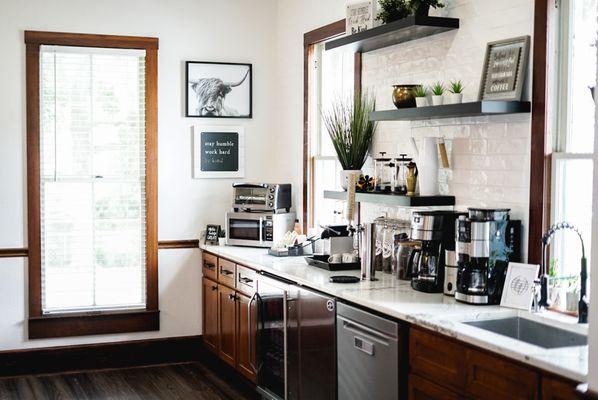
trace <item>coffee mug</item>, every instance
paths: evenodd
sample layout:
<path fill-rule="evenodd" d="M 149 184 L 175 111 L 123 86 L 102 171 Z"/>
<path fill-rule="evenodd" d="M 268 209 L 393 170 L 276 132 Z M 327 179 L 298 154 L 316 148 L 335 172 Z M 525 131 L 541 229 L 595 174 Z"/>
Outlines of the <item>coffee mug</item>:
<path fill-rule="evenodd" d="M 357 262 L 358 256 L 353 253 L 343 253 L 342 256 L 342 262 L 345 263 L 352 263 Z"/>

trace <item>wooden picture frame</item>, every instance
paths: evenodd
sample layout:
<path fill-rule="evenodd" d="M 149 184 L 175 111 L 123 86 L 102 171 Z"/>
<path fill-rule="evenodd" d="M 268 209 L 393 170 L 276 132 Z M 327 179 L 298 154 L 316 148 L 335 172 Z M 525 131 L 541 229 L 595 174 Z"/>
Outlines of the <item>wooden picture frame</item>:
<path fill-rule="evenodd" d="M 510 101 L 521 101 L 526 75 L 530 44 L 530 36 L 523 36 L 514 38 L 492 42 L 488 43 L 485 55 L 483 68 L 479 91 L 479 101 L 495 100 Z"/>
<path fill-rule="evenodd" d="M 220 62 L 192 61 L 185 61 L 185 116 L 199 118 L 252 118 L 252 89 L 253 83 L 252 64 Z"/>

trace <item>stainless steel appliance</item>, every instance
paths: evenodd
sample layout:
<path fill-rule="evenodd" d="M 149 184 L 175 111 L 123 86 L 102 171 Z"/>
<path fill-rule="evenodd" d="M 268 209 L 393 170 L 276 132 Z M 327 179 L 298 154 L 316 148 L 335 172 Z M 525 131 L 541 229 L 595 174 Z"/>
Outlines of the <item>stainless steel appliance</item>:
<path fill-rule="evenodd" d="M 516 262 L 520 260 L 520 247 L 521 221 L 510 220 L 509 209 L 494 209 L 470 208 L 468 216 L 460 216 L 458 222 L 457 239 L 456 237 L 458 270 L 455 300 L 470 304 L 499 304 L 501 297 L 508 263 L 512 261 Z"/>
<path fill-rule="evenodd" d="M 458 268 L 456 257 L 456 254 L 454 250 L 445 250 L 445 266 L 444 283 L 444 287 L 443 294 L 449 296 L 454 296 L 455 294 L 457 282 Z"/>
<path fill-rule="evenodd" d="M 270 247 L 284 236 L 286 232 L 293 230 L 296 217 L 294 212 L 279 213 L 267 212 L 248 212 L 230 211 L 226 213 L 226 244 L 233 245 L 257 247 Z"/>
<path fill-rule="evenodd" d="M 394 400 L 405 397 L 403 380 L 400 385 L 400 361 L 401 349 L 399 324 L 395 322 L 339 302 L 337 306 L 338 380 L 338 400 L 360 400 L 364 399 L 389 400 Z M 406 370 L 402 374 L 406 376 Z"/>
<path fill-rule="evenodd" d="M 312 400 L 336 400 L 336 343 L 335 320 L 336 303 L 335 299 L 295 285 L 291 282 L 272 277 L 262 272 L 257 279 L 257 292 L 250 302 L 249 307 L 256 301 L 257 311 L 256 325 L 257 333 L 257 384 L 259 393 L 267 400 L 293 400 L 297 399 Z"/>
<path fill-rule="evenodd" d="M 233 199 L 233 209 L 237 211 L 263 211 L 286 212 L 290 211 L 291 205 L 291 184 L 246 183 L 233 183 L 234 192 Z"/>
<path fill-rule="evenodd" d="M 459 213 L 451 211 L 424 211 L 420 212 L 414 212 L 412 216 L 411 233 L 411 239 L 421 241 L 421 248 L 413 251 L 419 256 L 411 258 L 412 262 L 409 269 L 412 271 L 411 286 L 416 290 L 431 293 L 442 293 L 444 289 L 445 250 L 455 250 L 455 222 L 459 215 Z"/>

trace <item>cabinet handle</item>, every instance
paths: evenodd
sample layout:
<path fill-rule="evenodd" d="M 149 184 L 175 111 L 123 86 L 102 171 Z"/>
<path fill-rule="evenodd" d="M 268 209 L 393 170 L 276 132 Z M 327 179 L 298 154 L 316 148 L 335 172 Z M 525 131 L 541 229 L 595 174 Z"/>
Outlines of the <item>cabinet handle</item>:
<path fill-rule="evenodd" d="M 227 275 L 232 275 L 233 273 L 234 272 L 225 269 L 221 269 L 221 274 L 225 275 L 229 276 Z"/>
<path fill-rule="evenodd" d="M 215 291 L 219 288 L 215 285 L 211 287 L 212 292 L 213 291 Z"/>
<path fill-rule="evenodd" d="M 252 358 L 252 350 L 253 352 L 251 336 L 252 328 L 251 308 L 254 300 L 258 294 L 257 293 L 257 292 L 252 295 L 252 296 L 248 303 L 247 308 L 248 316 L 247 320 L 248 320 L 247 332 L 248 340 L 248 352 L 249 366 L 253 367 L 251 362 Z"/>
<path fill-rule="evenodd" d="M 243 283 L 248 284 L 253 282 L 253 279 L 252 279 L 245 277 L 240 277 L 239 280 Z"/>
<path fill-rule="evenodd" d="M 233 293 L 232 293 L 228 295 L 229 299 L 233 301 L 236 301 L 237 300 L 237 296 Z"/>
<path fill-rule="evenodd" d="M 206 263 L 208 262 L 204 263 L 204 265 L 207 269 L 212 270 L 216 269 L 215 268 L 215 265 L 214 264 Z"/>

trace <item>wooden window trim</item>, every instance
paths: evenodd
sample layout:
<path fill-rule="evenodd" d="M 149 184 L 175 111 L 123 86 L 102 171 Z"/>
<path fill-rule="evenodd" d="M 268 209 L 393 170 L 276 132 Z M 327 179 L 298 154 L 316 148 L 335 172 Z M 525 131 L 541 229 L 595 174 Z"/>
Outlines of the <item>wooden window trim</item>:
<path fill-rule="evenodd" d="M 342 19 L 332 23 L 308 32 L 304 34 L 304 89 L 303 94 L 304 98 L 303 109 L 303 173 L 302 202 L 303 206 L 302 217 L 303 231 L 307 233 L 309 218 L 308 211 L 310 202 L 314 201 L 308 197 L 308 187 L 312 181 L 309 175 L 311 170 L 309 152 L 310 151 L 309 140 L 309 61 L 315 45 L 322 42 L 344 34 L 346 29 L 346 20 Z M 354 87 L 356 92 L 361 91 L 361 52 L 355 53 L 354 79 Z"/>
<path fill-rule="evenodd" d="M 29 339 L 159 330 L 157 208 L 157 66 L 158 38 L 29 31 L 25 31 L 26 59 L 27 167 L 28 271 L 29 309 L 28 329 Z M 69 313 L 42 315 L 41 280 L 40 187 L 40 145 L 39 140 L 40 128 L 39 89 L 40 68 L 39 58 L 41 44 L 48 45 L 142 49 L 146 50 L 145 69 L 146 166 L 146 308 L 142 310 L 130 310 L 118 312 Z"/>

